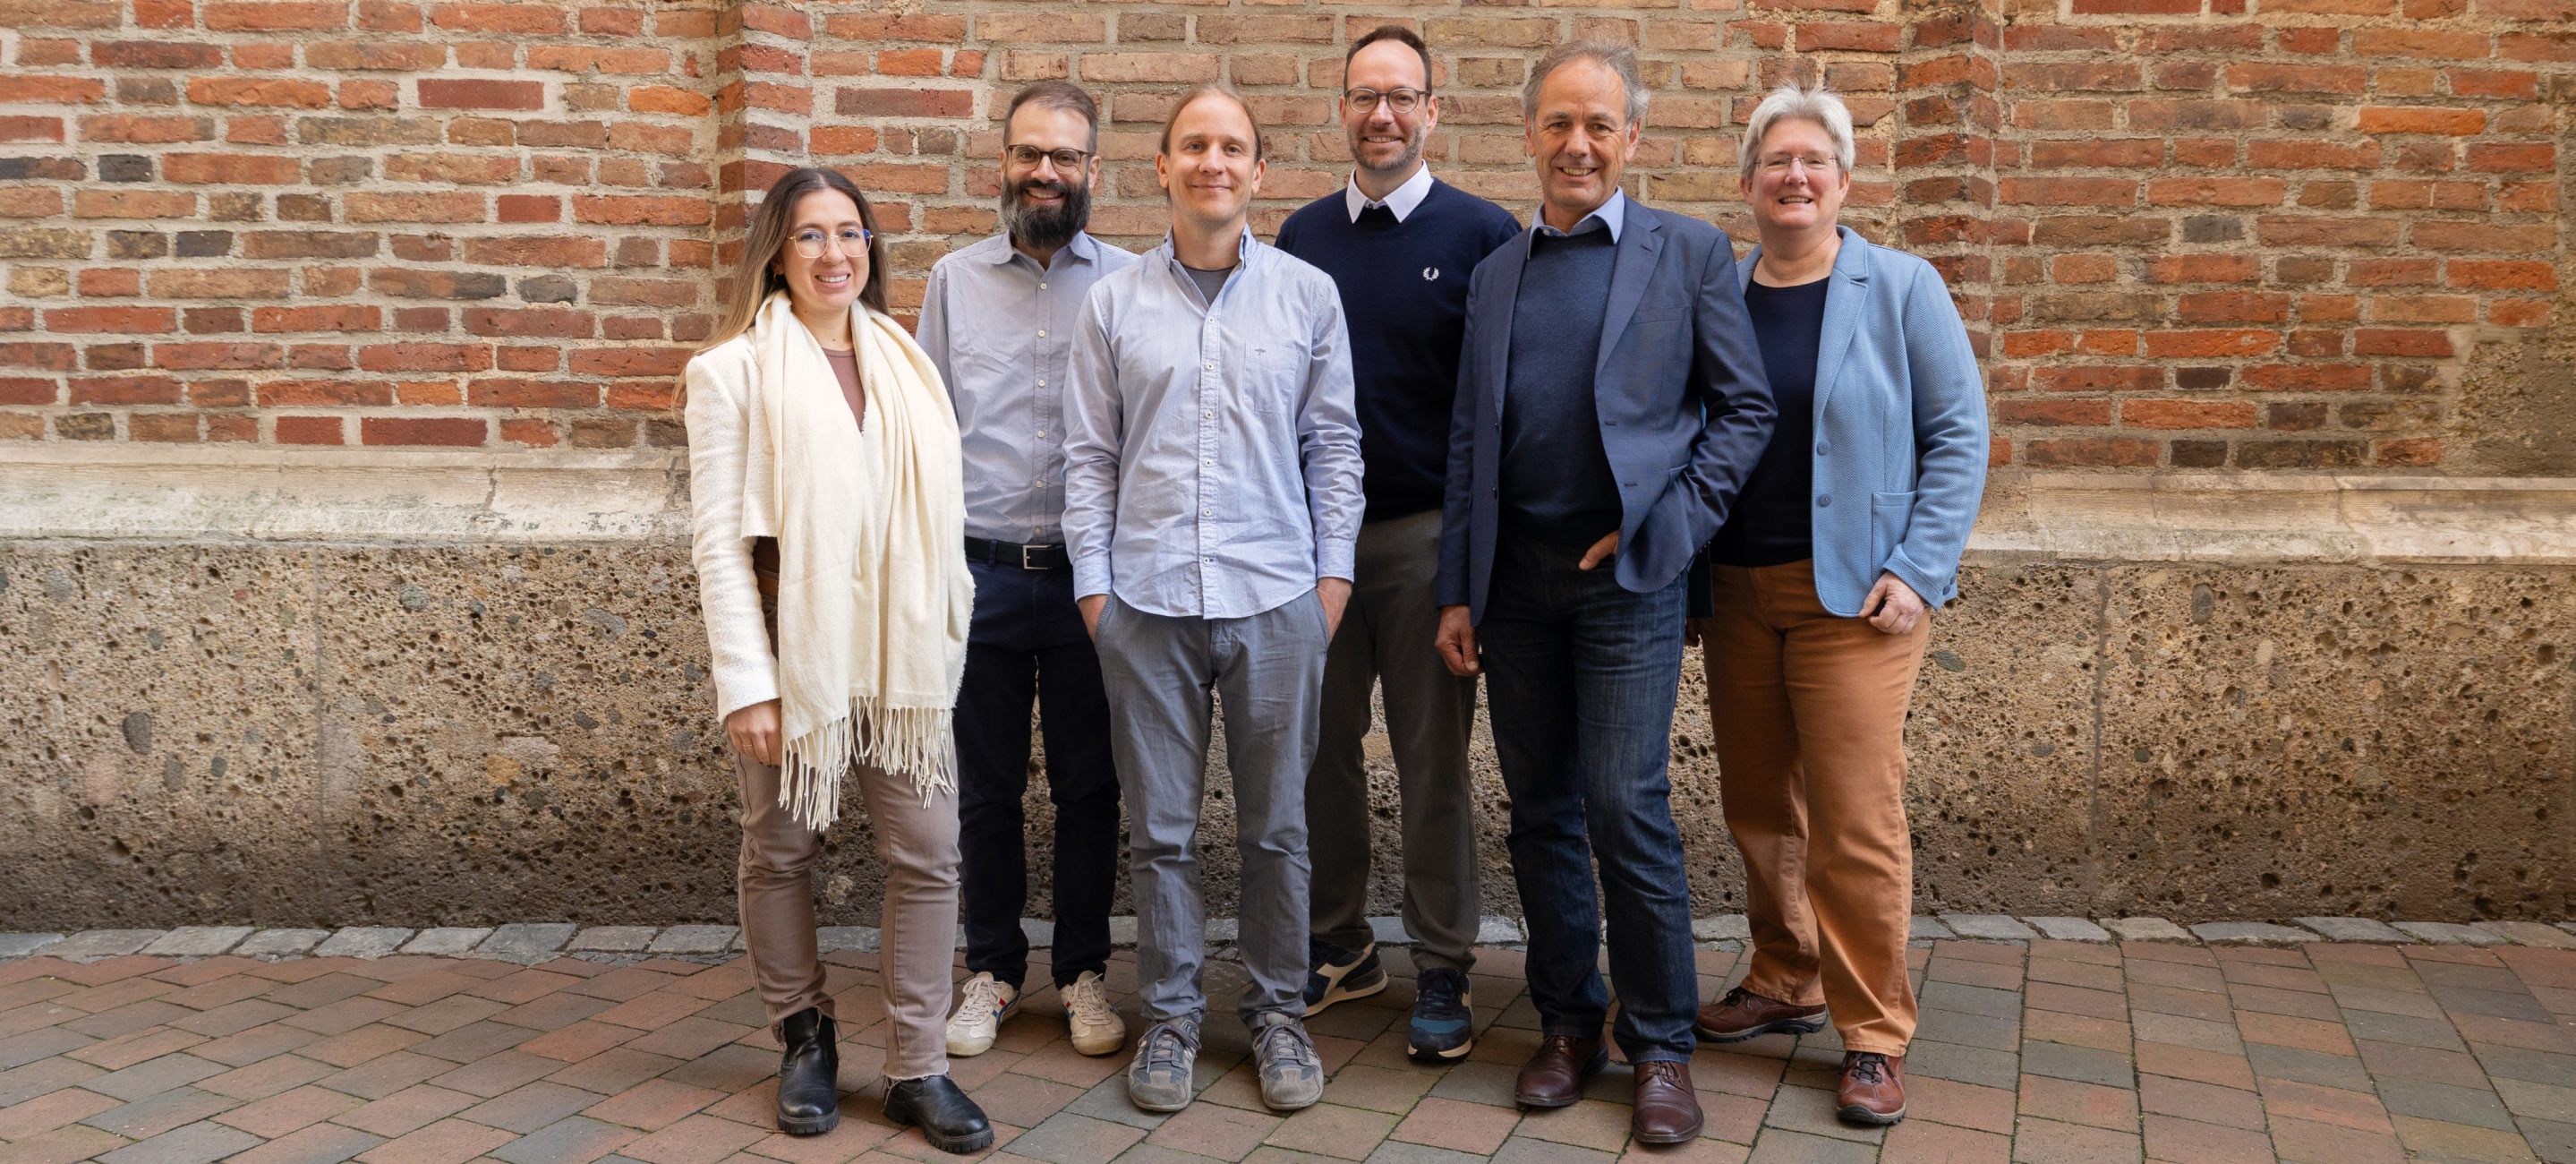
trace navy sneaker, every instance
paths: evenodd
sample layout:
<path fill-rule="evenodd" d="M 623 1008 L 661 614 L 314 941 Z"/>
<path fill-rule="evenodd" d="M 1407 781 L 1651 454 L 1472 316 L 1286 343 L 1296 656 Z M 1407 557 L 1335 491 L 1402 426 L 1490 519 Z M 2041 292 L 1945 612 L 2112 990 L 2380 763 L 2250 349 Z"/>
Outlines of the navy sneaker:
<path fill-rule="evenodd" d="M 1423 970 L 1417 977 L 1417 995 L 1408 1030 L 1408 1055 L 1418 1061 L 1435 1064 L 1456 1061 L 1473 1050 L 1472 1013 L 1468 978 L 1461 971 L 1440 966 Z"/>
<path fill-rule="evenodd" d="M 1385 989 L 1387 978 L 1372 942 L 1360 952 L 1348 951 L 1310 935 L 1310 970 L 1304 994 L 1305 1015 L 1311 1017 L 1339 1002 L 1375 994 Z"/>

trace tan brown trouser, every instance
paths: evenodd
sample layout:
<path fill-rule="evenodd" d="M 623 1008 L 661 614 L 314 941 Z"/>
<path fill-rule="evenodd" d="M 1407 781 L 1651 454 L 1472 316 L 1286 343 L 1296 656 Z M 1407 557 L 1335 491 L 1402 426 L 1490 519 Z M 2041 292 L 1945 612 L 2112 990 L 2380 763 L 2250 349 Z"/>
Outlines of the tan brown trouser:
<path fill-rule="evenodd" d="M 854 760 L 847 778 L 861 790 L 876 852 L 885 870 L 878 973 L 887 1019 L 885 1076 L 898 1080 L 946 1074 L 945 1016 L 952 985 L 952 955 L 959 908 L 958 806 L 954 792 L 939 793 L 926 804 L 910 779 Z M 739 914 L 758 989 L 773 1031 L 783 1019 L 812 1006 L 835 1015 L 818 954 L 812 874 L 822 835 L 799 824 L 778 802 L 780 769 L 738 756 L 743 835 L 738 872 Z"/>
<path fill-rule="evenodd" d="M 1847 1050 L 1902 1055 L 1917 1026 L 1917 1010 L 1905 963 L 1911 910 L 1911 847 L 1904 805 L 1904 721 L 1929 634 L 1929 613 L 1906 635 L 1883 634 L 1864 619 L 1835 616 L 1817 598 L 1811 560 L 1766 567 L 1714 567 L 1714 616 L 1702 625 L 1707 686 L 1720 766 L 1724 815 L 1747 868 L 1749 922 L 1755 951 L 1743 988 L 1763 997 L 1799 1005 L 1826 1004 Z"/>

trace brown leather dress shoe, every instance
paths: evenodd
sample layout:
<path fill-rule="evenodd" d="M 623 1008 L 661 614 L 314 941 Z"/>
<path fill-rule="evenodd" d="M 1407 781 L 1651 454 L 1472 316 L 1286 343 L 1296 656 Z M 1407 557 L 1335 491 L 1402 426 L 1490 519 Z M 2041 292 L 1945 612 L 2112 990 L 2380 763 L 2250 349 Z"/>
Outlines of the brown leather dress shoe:
<path fill-rule="evenodd" d="M 1635 1140 L 1644 1144 L 1668 1145 L 1688 1142 L 1698 1137 L 1703 1127 L 1703 1115 L 1685 1062 L 1651 1061 L 1636 1063 L 1632 1128 Z"/>
<path fill-rule="evenodd" d="M 1803 1034 L 1818 1032 L 1824 1024 L 1825 1006 L 1798 1006 L 1767 998 L 1738 987 L 1728 992 L 1720 1001 L 1702 1006 L 1697 1011 L 1696 1031 L 1703 1039 L 1718 1043 L 1733 1043 L 1776 1032 Z"/>
<path fill-rule="evenodd" d="M 1599 1039 L 1586 1039 L 1568 1035 L 1552 1034 L 1543 1036 L 1540 1048 L 1525 1064 L 1518 1076 L 1515 1092 L 1517 1102 L 1526 1107 L 1555 1108 L 1569 1106 L 1580 1100 L 1584 1080 L 1602 1070 L 1607 1062 L 1607 1051 Z"/>
<path fill-rule="evenodd" d="M 1837 1090 L 1837 1114 L 1844 1122 L 1866 1126 L 1883 1126 L 1895 1124 L 1904 1118 L 1906 1110 L 1903 1082 L 1903 1057 L 1867 1052 L 1847 1052 L 1842 1062 Z"/>

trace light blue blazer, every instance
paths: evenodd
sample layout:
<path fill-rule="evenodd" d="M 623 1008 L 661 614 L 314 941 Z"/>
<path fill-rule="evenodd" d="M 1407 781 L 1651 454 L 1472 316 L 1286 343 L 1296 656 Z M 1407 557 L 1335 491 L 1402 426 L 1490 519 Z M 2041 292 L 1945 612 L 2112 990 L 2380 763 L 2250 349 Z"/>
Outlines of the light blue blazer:
<path fill-rule="evenodd" d="M 1920 257 L 1869 243 L 1847 228 L 1839 228 L 1841 243 L 1827 290 L 1815 379 L 1812 532 L 1814 571 L 1821 605 L 1836 615 L 1856 617 L 1881 571 L 1895 574 L 1933 607 L 1954 598 L 1959 561 L 1979 508 L 1989 455 L 1989 430 L 1982 378 L 1964 325 L 1938 271 Z M 1761 253 L 1759 246 L 1738 263 L 1739 287 L 1749 282 Z"/>

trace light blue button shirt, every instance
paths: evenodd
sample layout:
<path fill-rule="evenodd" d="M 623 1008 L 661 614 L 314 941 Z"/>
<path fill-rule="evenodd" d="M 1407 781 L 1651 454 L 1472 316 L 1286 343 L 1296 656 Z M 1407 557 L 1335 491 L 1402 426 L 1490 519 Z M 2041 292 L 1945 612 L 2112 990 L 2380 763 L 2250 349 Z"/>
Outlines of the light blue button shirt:
<path fill-rule="evenodd" d="M 1006 234 L 989 237 L 939 259 L 929 277 L 916 337 L 948 386 L 961 435 L 966 534 L 1008 543 L 1051 544 L 1062 541 L 1065 431 L 1063 397 L 1072 345 L 1086 294 L 1103 276 L 1135 261 L 1134 255 L 1083 233 L 1059 250 L 1044 268 L 1013 246 Z"/>
<path fill-rule="evenodd" d="M 1311 591 L 1320 577 L 1349 579 L 1364 505 L 1349 345 L 1338 290 L 1325 273 L 1253 238 L 1247 229 L 1239 246 L 1240 264 L 1210 303 L 1182 269 L 1169 238 L 1134 264 L 1103 277 L 1087 299 L 1071 362 L 1064 527 L 1079 598 L 1113 592 L 1126 605 L 1169 617 L 1240 618 L 1271 610 Z"/>
<path fill-rule="evenodd" d="M 1561 231 L 1546 223 L 1543 208 L 1534 215 L 1533 220 L 1537 232 L 1557 237 L 1567 237 L 1594 229 L 1595 222 L 1608 231 L 1614 245 L 1619 239 L 1624 223 L 1624 212 L 1627 202 L 1623 190 L 1614 187 L 1610 198 L 1577 223 L 1572 231 Z"/>

